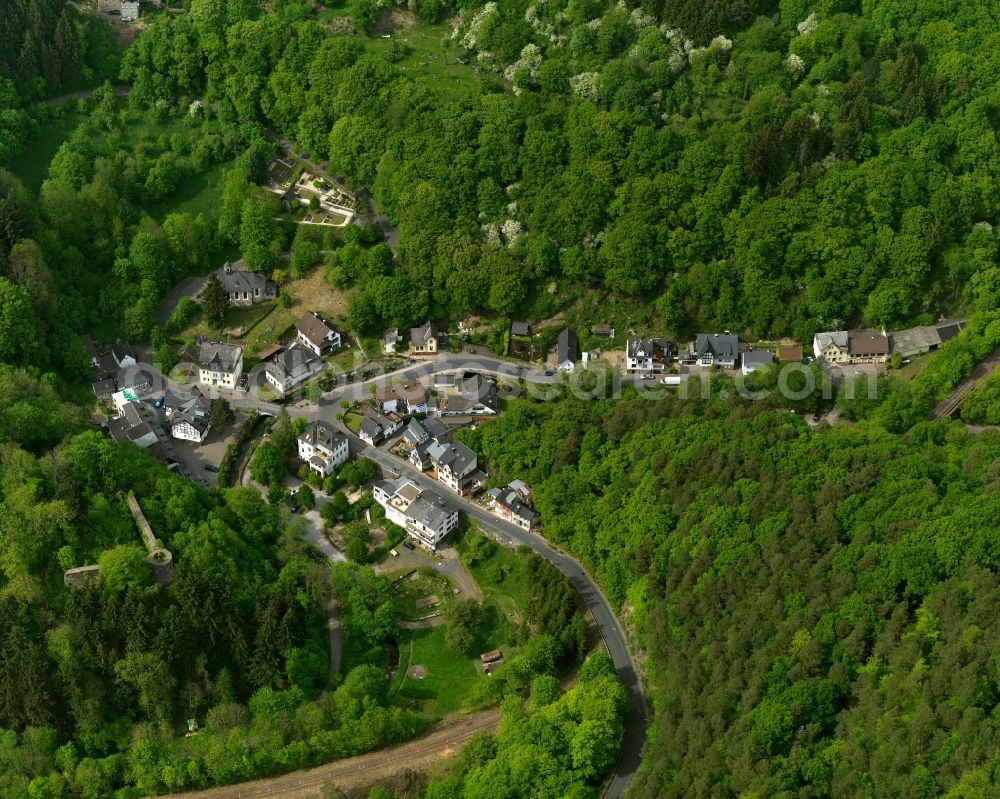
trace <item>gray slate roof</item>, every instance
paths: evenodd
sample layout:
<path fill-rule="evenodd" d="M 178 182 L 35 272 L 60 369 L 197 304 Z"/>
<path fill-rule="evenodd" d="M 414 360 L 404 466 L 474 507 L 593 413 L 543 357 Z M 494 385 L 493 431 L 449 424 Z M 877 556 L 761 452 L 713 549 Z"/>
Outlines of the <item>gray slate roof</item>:
<path fill-rule="evenodd" d="M 332 451 L 346 438 L 343 433 L 336 430 L 328 423 L 322 420 L 315 420 L 308 425 L 303 431 L 299 438 L 314 447 L 318 446 L 322 446 Z"/>
<path fill-rule="evenodd" d="M 219 344 L 207 342 L 201 345 L 198 358 L 199 367 L 213 371 L 222 372 L 233 372 L 237 363 L 242 358 L 242 350 L 239 346 L 227 344 Z"/>
<path fill-rule="evenodd" d="M 577 335 L 572 329 L 566 328 L 559 334 L 557 342 L 557 363 L 561 364 L 568 361 L 575 363 L 579 358 L 579 343 Z"/>
<path fill-rule="evenodd" d="M 695 351 L 696 355 L 700 356 L 710 353 L 716 358 L 727 357 L 735 360 L 739 352 L 739 344 L 737 335 L 725 333 L 701 333 L 696 336 Z"/>

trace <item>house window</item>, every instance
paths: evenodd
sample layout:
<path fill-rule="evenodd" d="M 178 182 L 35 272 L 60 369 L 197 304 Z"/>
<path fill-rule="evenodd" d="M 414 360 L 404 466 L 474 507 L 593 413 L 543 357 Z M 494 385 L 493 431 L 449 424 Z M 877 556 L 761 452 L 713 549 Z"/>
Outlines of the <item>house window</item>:
<path fill-rule="evenodd" d="M 259 296 L 260 294 L 260 290 L 259 288 L 255 288 L 254 292 L 254 296 Z"/>

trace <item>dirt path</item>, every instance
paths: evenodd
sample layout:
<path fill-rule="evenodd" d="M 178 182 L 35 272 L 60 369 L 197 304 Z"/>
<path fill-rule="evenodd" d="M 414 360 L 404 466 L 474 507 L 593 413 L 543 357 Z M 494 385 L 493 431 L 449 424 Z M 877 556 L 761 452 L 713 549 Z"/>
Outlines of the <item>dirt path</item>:
<path fill-rule="evenodd" d="M 464 743 L 477 732 L 494 732 L 499 720 L 499 710 L 493 709 L 460 718 L 449 724 L 436 728 L 419 739 L 391 748 L 276 777 L 170 796 L 192 799 L 246 799 L 263 796 L 278 796 L 287 799 L 301 799 L 319 796 L 321 785 L 329 779 L 339 787 L 347 789 L 367 785 L 405 770 L 421 771 L 433 762 L 455 755 Z"/>
<path fill-rule="evenodd" d="M 87 89 L 63 95 L 43 101 L 39 105 L 50 106 L 58 105 L 65 102 L 76 99 L 91 99 L 94 89 Z M 125 85 L 118 85 L 113 87 L 113 92 L 116 97 L 125 97 L 131 92 L 131 86 Z"/>

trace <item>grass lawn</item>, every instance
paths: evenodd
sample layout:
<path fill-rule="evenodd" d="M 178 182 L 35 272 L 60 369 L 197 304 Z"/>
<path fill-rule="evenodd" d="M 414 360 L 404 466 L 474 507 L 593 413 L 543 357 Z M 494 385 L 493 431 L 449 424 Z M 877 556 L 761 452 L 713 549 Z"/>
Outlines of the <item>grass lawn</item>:
<path fill-rule="evenodd" d="M 888 374 L 893 376 L 898 380 L 904 383 L 908 383 L 920 372 L 927 366 L 931 352 L 911 357 L 911 363 L 907 364 L 896 370 L 889 370 Z"/>
<path fill-rule="evenodd" d="M 21 179 L 28 191 L 36 196 L 42 183 L 47 176 L 49 164 L 62 143 L 68 139 L 85 116 L 75 111 L 76 103 L 69 103 L 58 118 L 45 120 L 40 123 L 37 131 L 27 142 L 24 148 L 19 152 L 10 168 L 11 172 Z"/>
<path fill-rule="evenodd" d="M 391 32 L 391 38 L 372 37 L 367 43 L 370 49 L 391 60 L 394 42 L 401 43 L 406 49 L 406 55 L 394 63 L 404 75 L 420 76 L 422 85 L 428 85 L 437 91 L 454 97 L 474 92 L 480 80 L 470 64 L 460 65 L 455 58 L 463 53 L 456 43 L 450 40 L 450 27 L 446 24 L 416 23 L 412 14 L 396 10 L 391 16 L 391 24 L 385 29 Z"/>
<path fill-rule="evenodd" d="M 473 660 L 457 654 L 445 645 L 445 627 L 441 626 L 423 630 L 409 631 L 396 631 L 401 651 L 401 663 L 408 658 L 403 649 L 408 650 L 409 667 L 423 666 L 426 670 L 424 678 L 404 677 L 397 697 L 405 700 L 416 700 L 422 703 L 425 713 L 434 716 L 442 716 L 462 708 L 469 702 L 478 683 L 485 678 Z"/>
<path fill-rule="evenodd" d="M 223 189 L 223 182 L 226 171 L 232 167 L 232 160 L 213 165 L 205 172 L 186 177 L 175 192 L 170 196 L 148 208 L 149 214 L 160 222 L 170 213 L 189 213 L 194 216 L 200 213 L 207 214 L 221 206 Z"/>
<path fill-rule="evenodd" d="M 363 419 L 363 415 L 353 411 L 345 413 L 343 421 L 350 431 L 356 435 L 359 434 L 361 424 Z"/>

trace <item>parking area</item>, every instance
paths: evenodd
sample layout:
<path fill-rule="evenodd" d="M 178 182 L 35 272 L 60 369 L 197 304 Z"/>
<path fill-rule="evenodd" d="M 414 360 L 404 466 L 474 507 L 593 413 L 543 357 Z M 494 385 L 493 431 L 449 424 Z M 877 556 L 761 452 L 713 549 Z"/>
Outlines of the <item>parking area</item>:
<path fill-rule="evenodd" d="M 216 472 L 207 470 L 206 466 L 218 467 L 230 443 L 234 440 L 249 418 L 243 414 L 237 414 L 235 422 L 221 430 L 211 429 L 205 443 L 199 444 L 171 438 L 174 455 L 184 468 L 188 470 L 196 480 L 204 480 L 212 487 L 218 487 L 218 477 Z"/>
<path fill-rule="evenodd" d="M 401 545 L 396 548 L 397 556 L 387 555 L 384 560 L 374 567 L 377 573 L 394 572 L 402 569 L 428 567 L 450 578 L 458 588 L 460 598 L 482 600 L 482 591 L 462 563 L 454 547 L 448 546 L 433 555 L 418 547 L 411 550 Z"/>

